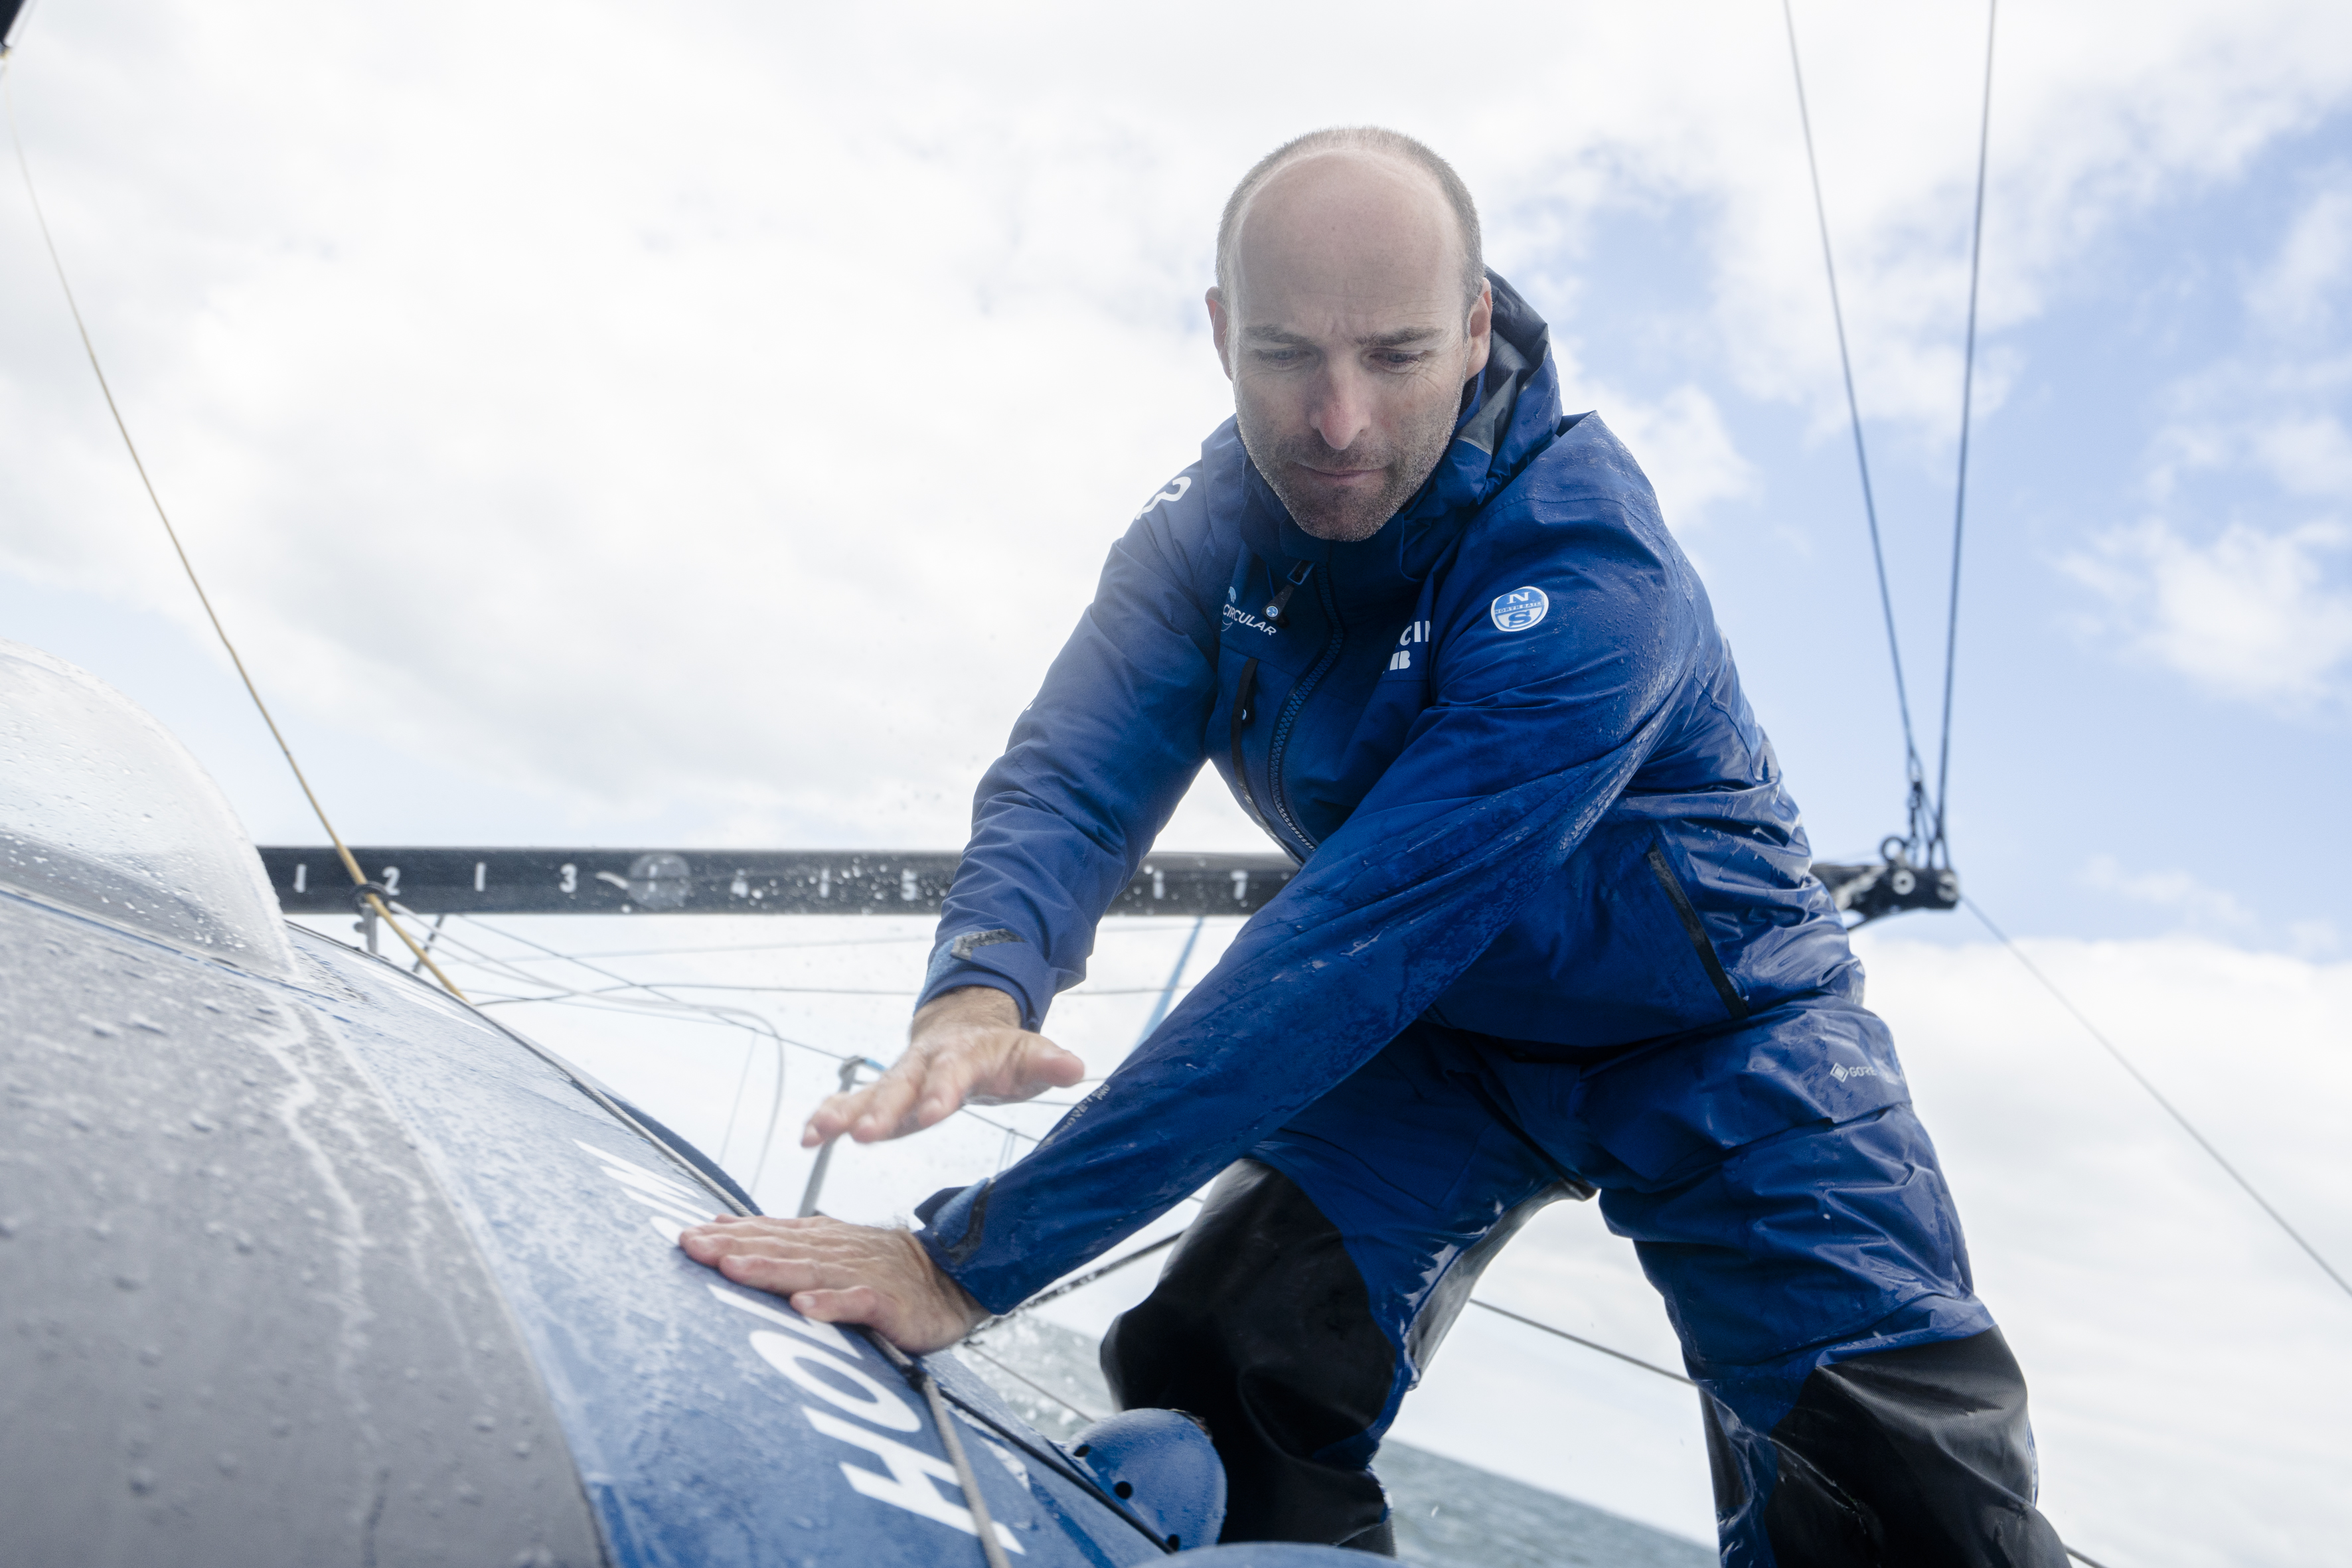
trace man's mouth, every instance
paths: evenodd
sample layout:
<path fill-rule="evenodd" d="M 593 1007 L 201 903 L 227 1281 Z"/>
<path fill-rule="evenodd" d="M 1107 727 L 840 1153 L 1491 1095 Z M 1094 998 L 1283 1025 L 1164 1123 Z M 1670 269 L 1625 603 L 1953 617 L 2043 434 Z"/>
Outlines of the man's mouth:
<path fill-rule="evenodd" d="M 1326 480 L 1336 483 L 1346 483 L 1376 476 L 1385 471 L 1379 467 L 1336 469 L 1301 463 L 1302 468 Z"/>

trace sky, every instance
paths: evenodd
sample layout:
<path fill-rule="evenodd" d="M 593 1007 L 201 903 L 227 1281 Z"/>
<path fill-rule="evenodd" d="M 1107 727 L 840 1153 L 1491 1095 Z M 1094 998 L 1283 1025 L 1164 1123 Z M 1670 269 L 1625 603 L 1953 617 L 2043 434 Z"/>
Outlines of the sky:
<path fill-rule="evenodd" d="M 331 7 L 280 0 L 39 0 L 20 27 L 7 85 L 49 222 L 126 418 L 220 610 L 343 834 L 358 843 L 955 847 L 973 784 L 1082 606 L 1108 543 L 1231 407 L 1200 307 L 1223 195 L 1258 153 L 1314 125 L 1377 121 L 1423 137 L 1457 163 L 1483 206 L 1488 258 L 1549 321 L 1569 396 L 1626 437 L 1704 576 L 1822 856 L 1859 858 L 1902 823 L 1902 750 L 1780 9 L 1760 1 L 1484 7 L 1474 26 L 1429 7 L 1193 5 L 1180 15 L 1069 5 Z M 1968 892 L 2229 1131 L 2300 1221 L 2352 1255 L 2352 1197 L 2316 1153 L 2352 1134 L 2341 997 L 2352 959 L 2333 790 L 2352 750 L 2352 12 L 2327 4 L 2083 4 L 2009 7 L 1999 31 L 1950 781 L 1952 851 Z M 2053 1313 L 2037 1383 L 2112 1390 L 2043 1415 L 2045 1463 L 2128 1563 L 2294 1563 L 2316 1553 L 2310 1454 L 2343 1451 L 2310 1390 L 2342 1387 L 2341 1318 L 2150 1111 L 1963 916 L 1914 916 L 1864 937 L 1874 986 L 1926 1088 L 1943 1060 L 1941 1140 L 1978 1173 L 1978 1266 Z M 1794 8 L 1916 721 L 1936 767 L 1984 10 L 1803 1 Z M 204 623 L 100 401 L 21 187 L 0 200 L 0 631 L 86 667 L 157 712 L 219 780 L 258 841 L 316 842 L 308 811 Z M 1623 1259 L 1566 1216 L 1519 1245 L 1529 1289 L 1613 1291 L 1626 1335 L 1663 1333 Z M 581 1038 L 696 1126 L 734 1105 L 651 1038 Z M 1169 847 L 1259 848 L 1231 803 L 1197 790 L 1162 840 Z M 820 1016 L 782 996 L 777 1016 L 887 1055 L 892 1000 Z M 1472 1457 L 1497 1447 L 1433 1384 L 1418 1441 Z M 1598 1479 L 1515 1470 L 1600 1503 L 1649 1497 L 1631 1459 Z M 2250 1452 L 2279 1461 L 2263 1509 L 2211 1495 Z M 2135 1338 L 2082 1302 L 2194 1301 Z M 2252 1321 L 2334 1376 L 2278 1358 L 2230 1381 Z M 1704 1528 L 1704 1508 L 1684 1484 L 1620 1510 Z M 2018 1108 L 2048 1058 L 2049 1118 Z M 2000 1154 L 2034 1138 L 2029 1191 Z M 918 941 L 856 962 L 919 963 Z"/>

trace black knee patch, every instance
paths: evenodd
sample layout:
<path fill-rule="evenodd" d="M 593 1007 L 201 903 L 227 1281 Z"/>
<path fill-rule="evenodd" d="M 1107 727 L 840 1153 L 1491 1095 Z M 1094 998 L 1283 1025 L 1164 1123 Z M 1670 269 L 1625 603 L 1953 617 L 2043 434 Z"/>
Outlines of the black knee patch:
<path fill-rule="evenodd" d="M 1809 1568 L 2065 1568 L 2064 1547 L 2033 1506 L 2035 1485 L 2022 1374 L 1997 1329 L 1968 1338 L 1863 1355 L 1817 1369 L 1806 1379 L 1794 1409 L 1772 1430 L 1779 1476 L 1765 1507 L 1765 1531 L 1781 1564 Z"/>
<path fill-rule="evenodd" d="M 1102 1370 L 1122 1408 L 1160 1407 L 1184 1411 L 1204 1420 L 1228 1473 L 1225 1541 L 1348 1542 L 1380 1528 L 1387 1509 L 1381 1487 L 1363 1465 L 1326 1452 L 1360 1438 L 1385 1409 L 1396 1369 L 1396 1350 L 1372 1318 L 1368 1289 L 1335 1227 L 1290 1179 L 1263 1163 L 1244 1160 L 1221 1178 L 1148 1300 L 1116 1321 L 1102 1344 Z"/>

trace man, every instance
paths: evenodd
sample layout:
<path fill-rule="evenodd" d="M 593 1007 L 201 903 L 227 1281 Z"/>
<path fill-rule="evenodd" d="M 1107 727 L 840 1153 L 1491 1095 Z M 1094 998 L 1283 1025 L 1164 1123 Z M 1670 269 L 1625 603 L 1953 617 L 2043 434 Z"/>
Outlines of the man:
<path fill-rule="evenodd" d="M 1971 1286 L 1957 1216 L 1884 1026 L 1862 1006 L 1862 977 L 1701 589 L 1633 458 L 1594 415 L 1563 417 L 1544 323 L 1482 260 L 1472 199 L 1434 153 L 1393 132 L 1356 129 L 1302 137 L 1253 168 L 1226 206 L 1208 313 L 1237 409 L 1113 549 L 1096 598 L 984 782 L 906 1055 L 877 1086 L 826 1102 L 806 1134 L 881 1140 L 935 1123 L 961 1106 L 1076 1083 L 1081 1064 L 1036 1033 L 1053 994 L 1078 981 L 1095 925 L 1206 760 L 1302 868 L 1149 1040 L 1026 1158 L 992 1180 L 930 1200 L 915 1234 L 806 1220 L 721 1221 L 688 1236 L 688 1252 L 818 1318 L 868 1322 L 910 1351 L 935 1349 L 1092 1258 L 1217 1177 L 1151 1297 L 1114 1326 L 1103 1363 L 1122 1405 L 1182 1408 L 1204 1419 L 1230 1472 L 1227 1540 L 1309 1540 L 1390 1551 L 1384 1497 L 1369 1467 L 1383 1433 L 1492 1254 L 1543 1203 L 1593 1194 L 1664 1296 L 1702 1398 L 1727 1564 L 2062 1564 L 2063 1549 L 2037 1511 L 2022 1377 Z"/>

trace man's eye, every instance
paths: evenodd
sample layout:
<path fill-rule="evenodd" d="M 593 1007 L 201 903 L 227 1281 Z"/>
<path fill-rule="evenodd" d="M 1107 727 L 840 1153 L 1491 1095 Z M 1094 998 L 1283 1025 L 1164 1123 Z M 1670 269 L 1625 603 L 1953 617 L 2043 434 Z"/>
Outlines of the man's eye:
<path fill-rule="evenodd" d="M 1263 363 L 1278 364 L 1293 363 L 1300 357 L 1299 351 L 1289 349 L 1264 349 L 1257 352 L 1256 357 Z"/>
<path fill-rule="evenodd" d="M 1406 368 L 1417 363 L 1424 357 L 1423 353 L 1412 351 L 1390 351 L 1379 355 L 1379 363 L 1393 368 Z"/>

